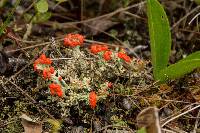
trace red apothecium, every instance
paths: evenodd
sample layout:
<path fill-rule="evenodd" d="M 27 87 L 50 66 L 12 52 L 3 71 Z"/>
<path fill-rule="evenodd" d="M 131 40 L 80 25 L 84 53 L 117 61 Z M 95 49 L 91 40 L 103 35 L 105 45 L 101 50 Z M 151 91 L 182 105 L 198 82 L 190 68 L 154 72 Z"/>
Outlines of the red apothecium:
<path fill-rule="evenodd" d="M 79 34 L 67 34 L 64 38 L 64 44 L 65 46 L 69 46 L 73 47 L 83 44 L 84 40 L 84 36 L 83 36 Z"/>
<path fill-rule="evenodd" d="M 129 56 L 122 52 L 119 52 L 117 55 L 117 56 L 125 61 L 125 62 L 130 63 L 131 62 L 131 58 Z"/>
<path fill-rule="evenodd" d="M 112 52 L 110 51 L 105 51 L 103 55 L 103 58 L 107 61 L 111 60 L 111 58 Z"/>
<path fill-rule="evenodd" d="M 52 95 L 56 94 L 60 97 L 64 96 L 63 95 L 63 93 L 60 85 L 59 84 L 51 83 L 49 86 L 51 94 Z"/>
<path fill-rule="evenodd" d="M 96 54 L 102 51 L 107 51 L 108 50 L 108 46 L 104 45 L 96 44 L 91 44 L 91 48 L 90 49 L 91 53 Z"/>
<path fill-rule="evenodd" d="M 91 108 L 94 109 L 96 106 L 97 100 L 97 96 L 95 92 L 93 91 L 92 90 L 89 94 L 89 103 Z"/>

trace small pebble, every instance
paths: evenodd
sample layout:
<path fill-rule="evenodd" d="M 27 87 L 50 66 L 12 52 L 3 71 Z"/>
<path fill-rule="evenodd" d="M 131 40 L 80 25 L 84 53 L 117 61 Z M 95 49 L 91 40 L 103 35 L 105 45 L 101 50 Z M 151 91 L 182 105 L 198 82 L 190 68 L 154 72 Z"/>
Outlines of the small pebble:
<path fill-rule="evenodd" d="M 131 101 L 126 98 L 124 98 L 123 101 L 123 107 L 128 110 L 130 110 L 132 106 L 131 102 L 129 102 Z"/>

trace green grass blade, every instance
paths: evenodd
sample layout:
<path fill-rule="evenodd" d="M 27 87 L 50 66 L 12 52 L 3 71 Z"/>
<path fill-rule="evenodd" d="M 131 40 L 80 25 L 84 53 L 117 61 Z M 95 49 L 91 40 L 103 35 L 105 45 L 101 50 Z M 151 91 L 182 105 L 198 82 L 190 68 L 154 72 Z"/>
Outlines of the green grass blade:
<path fill-rule="evenodd" d="M 197 52 L 196 52 L 190 55 L 176 63 L 160 71 L 159 75 L 159 79 L 157 80 L 160 80 L 162 82 L 166 81 L 170 79 L 173 79 L 178 78 L 193 71 L 195 69 L 199 67 L 200 67 L 200 51 L 199 51 Z"/>
<path fill-rule="evenodd" d="M 157 80 L 158 79 L 159 71 L 167 67 L 170 53 L 171 45 L 171 36 L 169 24 L 167 16 L 161 4 L 156 0 L 147 0 L 147 8 L 148 22 L 150 38 L 151 51 L 151 55 L 153 67 L 153 72 L 155 80 Z"/>

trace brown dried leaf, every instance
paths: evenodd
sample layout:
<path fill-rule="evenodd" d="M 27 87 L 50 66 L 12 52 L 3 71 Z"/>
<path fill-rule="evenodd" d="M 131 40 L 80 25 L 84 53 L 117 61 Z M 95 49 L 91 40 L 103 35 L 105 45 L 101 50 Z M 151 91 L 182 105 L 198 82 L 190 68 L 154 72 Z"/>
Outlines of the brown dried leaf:
<path fill-rule="evenodd" d="M 199 102 L 200 100 L 200 87 L 198 86 L 191 86 L 190 85 L 189 90 L 192 96 L 196 101 L 197 102 Z"/>
<path fill-rule="evenodd" d="M 137 124 L 139 128 L 145 127 L 147 132 L 148 133 L 161 133 L 161 129 L 159 120 L 158 109 L 155 107 L 149 107 L 145 109 L 140 112 L 137 117 Z"/>
<path fill-rule="evenodd" d="M 39 123 L 34 121 L 29 117 L 27 115 L 23 114 L 20 118 L 23 120 L 21 122 L 23 126 L 25 131 L 23 132 L 26 133 L 41 133 L 42 131 L 42 123 Z"/>
<path fill-rule="evenodd" d="M 159 90 L 161 94 L 165 94 L 172 91 L 172 88 L 166 84 L 161 84 L 160 86 L 160 90 Z"/>

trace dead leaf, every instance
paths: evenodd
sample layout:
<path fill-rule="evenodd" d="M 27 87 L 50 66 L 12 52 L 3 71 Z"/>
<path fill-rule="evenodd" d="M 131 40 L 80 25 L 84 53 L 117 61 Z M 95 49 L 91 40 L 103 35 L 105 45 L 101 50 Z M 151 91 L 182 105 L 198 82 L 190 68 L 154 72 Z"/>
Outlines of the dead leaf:
<path fill-rule="evenodd" d="M 23 120 L 21 122 L 24 128 L 24 133 L 41 133 L 42 131 L 42 123 L 40 122 L 36 122 L 25 114 L 23 114 L 20 118 Z"/>
<path fill-rule="evenodd" d="M 139 128 L 145 127 L 147 132 L 148 133 L 161 133 L 161 129 L 159 120 L 158 109 L 155 107 L 149 107 L 145 109 L 140 112 L 137 117 L 137 124 Z"/>
<path fill-rule="evenodd" d="M 200 87 L 195 85 L 194 86 L 190 86 L 189 89 L 190 92 L 192 96 L 196 101 L 197 102 L 199 102 L 200 100 Z M 189 95 L 189 94 L 188 93 L 188 95 Z"/>
<path fill-rule="evenodd" d="M 92 21 L 91 21 L 83 24 L 85 25 L 84 29 L 84 32 L 89 33 L 90 35 L 94 35 L 93 36 L 105 31 L 115 25 L 119 23 L 118 22 L 114 22 L 108 19 L 99 19 Z"/>

